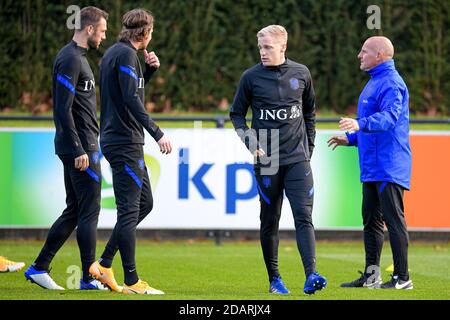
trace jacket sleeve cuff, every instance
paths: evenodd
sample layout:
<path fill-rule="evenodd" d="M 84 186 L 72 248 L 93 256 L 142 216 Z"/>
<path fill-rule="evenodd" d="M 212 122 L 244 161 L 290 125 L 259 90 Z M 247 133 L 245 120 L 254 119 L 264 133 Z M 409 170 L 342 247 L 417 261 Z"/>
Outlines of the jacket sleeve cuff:
<path fill-rule="evenodd" d="M 356 146 L 357 144 L 357 134 L 355 133 L 351 133 L 345 132 L 346 135 L 348 139 L 349 143 L 348 145 L 351 146 Z"/>
<path fill-rule="evenodd" d="M 366 118 L 362 118 L 357 120 L 359 127 L 359 129 L 362 131 L 366 131 L 363 129 L 365 129 L 367 124 L 367 120 Z"/>
<path fill-rule="evenodd" d="M 158 129 L 153 136 L 154 139 L 157 143 L 164 135 L 164 134 L 161 129 L 158 128 Z"/>
<path fill-rule="evenodd" d="M 85 150 L 81 147 L 78 147 L 73 150 L 73 154 L 74 158 L 76 158 L 84 154 L 86 154 Z"/>
<path fill-rule="evenodd" d="M 148 81 L 158 69 L 154 67 L 152 67 L 147 64 L 145 64 L 145 70 L 144 77 L 146 81 Z"/>

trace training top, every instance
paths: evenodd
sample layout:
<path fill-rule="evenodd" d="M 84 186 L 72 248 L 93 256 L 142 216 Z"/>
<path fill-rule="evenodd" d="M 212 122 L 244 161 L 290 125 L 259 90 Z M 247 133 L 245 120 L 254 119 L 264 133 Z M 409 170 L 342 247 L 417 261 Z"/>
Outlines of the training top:
<path fill-rule="evenodd" d="M 230 117 L 235 128 L 243 141 L 252 153 L 258 148 L 262 148 L 269 157 L 278 158 L 279 165 L 283 165 L 310 160 L 314 148 L 315 134 L 315 95 L 310 73 L 307 67 L 286 58 L 285 62 L 279 66 L 267 67 L 260 63 L 245 71 L 241 77 L 230 111 Z M 245 119 L 249 106 L 252 110 L 252 122 L 250 131 Z M 276 140 L 275 135 L 277 131 L 279 135 L 279 148 L 271 147 L 272 138 Z M 259 159 L 254 166 L 261 166 Z"/>
<path fill-rule="evenodd" d="M 143 74 L 137 52 L 130 42 L 126 41 L 119 41 L 107 50 L 101 62 L 100 69 L 100 89 L 101 99 L 100 136 L 100 143 L 102 148 L 113 145 L 136 144 L 144 144 L 144 134 L 143 127 L 147 130 L 153 138 L 157 141 L 163 136 L 163 132 L 148 115 L 144 107 L 144 86 L 148 81 L 157 69 L 146 65 L 145 73 Z"/>
<path fill-rule="evenodd" d="M 361 93 L 358 102 L 357 119 L 360 129 L 355 133 L 346 133 L 349 140 L 349 145 L 358 147 L 361 182 L 372 182 L 379 181 L 396 183 L 406 189 L 410 189 L 412 157 L 409 139 L 409 94 L 407 86 L 402 78 L 396 70 L 394 60 L 391 59 L 369 70 L 370 79 Z"/>
<path fill-rule="evenodd" d="M 62 48 L 57 55 L 54 62 L 52 92 L 53 90 L 53 115 L 56 131 L 54 142 L 55 144 L 55 153 L 59 155 L 73 155 L 75 158 L 89 151 L 98 151 L 98 140 L 99 130 L 97 121 L 95 80 L 91 69 L 86 57 L 87 49 L 78 46 L 75 41 L 72 41 Z"/>

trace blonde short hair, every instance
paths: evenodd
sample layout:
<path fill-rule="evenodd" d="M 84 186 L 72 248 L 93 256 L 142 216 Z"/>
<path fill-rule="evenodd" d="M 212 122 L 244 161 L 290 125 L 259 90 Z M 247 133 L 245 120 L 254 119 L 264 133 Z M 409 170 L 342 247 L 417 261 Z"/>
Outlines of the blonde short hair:
<path fill-rule="evenodd" d="M 288 34 L 286 30 L 283 26 L 279 25 L 270 25 L 261 29 L 257 34 L 257 38 L 268 36 L 271 36 L 275 38 L 280 40 L 283 44 L 287 44 L 288 36 Z"/>

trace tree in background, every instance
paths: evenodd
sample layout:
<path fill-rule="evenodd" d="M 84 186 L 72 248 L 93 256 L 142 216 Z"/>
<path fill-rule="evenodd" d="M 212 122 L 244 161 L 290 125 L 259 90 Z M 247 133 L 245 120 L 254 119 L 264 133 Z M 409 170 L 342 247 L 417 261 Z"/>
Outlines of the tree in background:
<path fill-rule="evenodd" d="M 109 12 L 107 39 L 98 51 L 87 53 L 95 75 L 98 76 L 98 65 L 104 51 L 115 42 L 121 27 L 121 15 L 132 8 L 141 7 L 151 10 L 156 18 L 154 36 L 151 47 L 160 57 L 161 67 L 146 91 L 149 111 L 190 110 L 217 111 L 219 106 L 226 109 L 233 96 L 240 74 L 259 61 L 255 32 L 268 24 L 283 24 L 289 32 L 288 57 L 305 64 L 310 68 L 315 86 L 319 111 L 330 110 L 340 113 L 355 111 L 359 92 L 368 78 L 360 69 L 356 56 L 364 40 L 371 35 L 384 35 L 392 39 L 396 50 L 395 60 L 410 89 L 411 111 L 430 114 L 450 114 L 450 67 L 447 62 L 450 56 L 450 8 L 446 0 L 384 0 L 377 3 L 381 10 L 381 30 L 370 30 L 366 27 L 367 9 L 371 1 L 349 0 L 320 1 L 310 0 L 287 0 L 276 2 L 269 0 L 243 0 L 238 3 L 233 0 L 200 0 L 134 1 L 105 0 L 101 1 L 77 1 L 80 7 L 91 5 L 97 6 Z M 51 79 L 53 60 L 58 50 L 71 39 L 73 32 L 65 27 L 68 16 L 65 9 L 74 3 L 70 1 L 55 3 L 39 0 L 23 1 L 3 0 L 0 5 L 1 36 L 0 49 L 4 54 L 0 56 L 0 109 L 26 110 L 38 113 L 51 108 Z"/>

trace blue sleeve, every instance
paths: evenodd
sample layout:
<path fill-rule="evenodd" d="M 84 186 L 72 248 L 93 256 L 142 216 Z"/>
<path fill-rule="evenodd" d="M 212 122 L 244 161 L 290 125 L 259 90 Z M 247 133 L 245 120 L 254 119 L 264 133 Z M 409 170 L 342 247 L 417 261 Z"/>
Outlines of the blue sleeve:
<path fill-rule="evenodd" d="M 403 96 L 401 91 L 397 84 L 393 83 L 389 83 L 381 90 L 378 102 L 380 107 L 380 112 L 375 113 L 370 116 L 365 118 L 361 118 L 357 120 L 360 128 L 363 132 L 377 132 L 390 130 L 395 126 L 400 114 L 402 111 Z"/>
<path fill-rule="evenodd" d="M 136 71 L 139 66 L 137 65 L 139 62 L 136 57 L 128 54 L 119 57 L 118 73 L 119 85 L 125 103 L 133 116 L 149 133 L 157 142 L 163 135 L 163 133 L 153 120 L 149 117 L 139 96 L 138 89 L 139 78 Z"/>
<path fill-rule="evenodd" d="M 351 133 L 345 132 L 345 133 L 347 137 L 349 142 L 349 146 L 357 146 L 358 144 L 357 133 Z"/>

